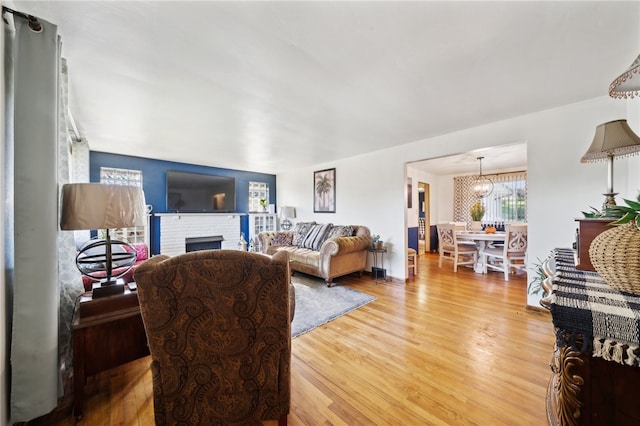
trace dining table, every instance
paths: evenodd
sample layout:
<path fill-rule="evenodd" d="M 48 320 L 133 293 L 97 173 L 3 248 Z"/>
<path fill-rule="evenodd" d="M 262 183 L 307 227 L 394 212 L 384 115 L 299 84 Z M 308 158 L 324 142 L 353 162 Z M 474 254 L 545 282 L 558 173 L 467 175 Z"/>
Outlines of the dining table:
<path fill-rule="evenodd" d="M 456 232 L 456 237 L 458 241 L 471 241 L 475 243 L 478 249 L 478 259 L 474 266 L 474 271 L 477 273 L 485 273 L 484 262 L 484 252 L 488 244 L 492 242 L 499 242 L 504 243 L 506 238 L 506 233 L 503 231 L 498 231 L 491 233 L 484 231 L 479 231 L 461 230 Z"/>

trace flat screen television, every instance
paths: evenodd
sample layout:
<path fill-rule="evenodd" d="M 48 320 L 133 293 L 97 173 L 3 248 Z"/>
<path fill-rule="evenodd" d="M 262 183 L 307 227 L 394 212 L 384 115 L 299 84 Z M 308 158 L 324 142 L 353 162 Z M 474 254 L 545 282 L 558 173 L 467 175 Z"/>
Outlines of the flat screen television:
<path fill-rule="evenodd" d="M 166 181 L 167 185 L 167 210 L 178 212 L 213 212 L 222 213 L 235 211 L 235 178 L 227 176 L 214 175 L 177 171 L 167 171 Z"/>

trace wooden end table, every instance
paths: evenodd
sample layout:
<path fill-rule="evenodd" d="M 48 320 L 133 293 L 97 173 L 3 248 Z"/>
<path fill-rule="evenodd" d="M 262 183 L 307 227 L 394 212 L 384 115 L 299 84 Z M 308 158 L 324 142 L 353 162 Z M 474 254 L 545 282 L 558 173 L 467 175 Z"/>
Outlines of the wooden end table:
<path fill-rule="evenodd" d="M 143 324 L 138 301 L 137 293 L 126 287 L 124 293 L 92 300 L 91 291 L 80 296 L 76 303 L 73 324 L 74 406 L 74 412 L 77 419 L 81 419 L 84 402 L 84 388 L 87 377 L 145 356 L 149 355 L 146 335 Z"/>

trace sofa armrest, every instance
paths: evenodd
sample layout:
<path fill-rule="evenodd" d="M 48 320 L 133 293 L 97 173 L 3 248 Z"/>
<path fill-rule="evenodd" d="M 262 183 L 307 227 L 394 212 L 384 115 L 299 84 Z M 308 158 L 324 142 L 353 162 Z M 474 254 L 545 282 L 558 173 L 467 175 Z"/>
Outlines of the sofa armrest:
<path fill-rule="evenodd" d="M 260 244 L 261 252 L 266 254 L 267 253 L 269 248 L 272 244 L 273 240 L 275 237 L 276 233 L 281 231 L 263 231 L 263 232 L 258 233 L 257 238 Z"/>
<path fill-rule="evenodd" d="M 321 258 L 354 252 L 366 250 L 372 245 L 372 239 L 368 236 L 351 236 L 347 237 L 336 237 L 326 240 L 322 245 L 320 249 L 320 256 Z"/>

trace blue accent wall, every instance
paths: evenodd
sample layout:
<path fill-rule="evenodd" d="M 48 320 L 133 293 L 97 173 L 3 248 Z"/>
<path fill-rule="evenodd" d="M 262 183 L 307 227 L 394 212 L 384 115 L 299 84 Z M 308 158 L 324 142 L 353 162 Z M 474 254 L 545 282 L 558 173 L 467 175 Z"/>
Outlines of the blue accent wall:
<path fill-rule="evenodd" d="M 409 227 L 408 230 L 408 247 L 415 249 L 417 252 L 418 248 L 418 240 L 419 232 L 418 227 Z"/>
<path fill-rule="evenodd" d="M 227 176 L 235 177 L 236 213 L 248 213 L 249 181 L 266 182 L 269 186 L 269 204 L 276 204 L 276 176 L 271 174 L 204 166 L 108 153 L 90 151 L 90 182 L 100 182 L 100 168 L 105 167 L 138 170 L 142 171 L 143 177 L 143 190 L 145 194 L 146 203 L 153 206 L 153 213 L 168 213 L 166 206 L 166 171 L 171 170 Z M 150 252 L 157 255 L 160 251 L 160 241 L 159 218 L 152 215 L 150 223 Z M 248 216 L 244 215 L 240 219 L 241 228 L 238 233 L 243 232 L 248 239 Z"/>

